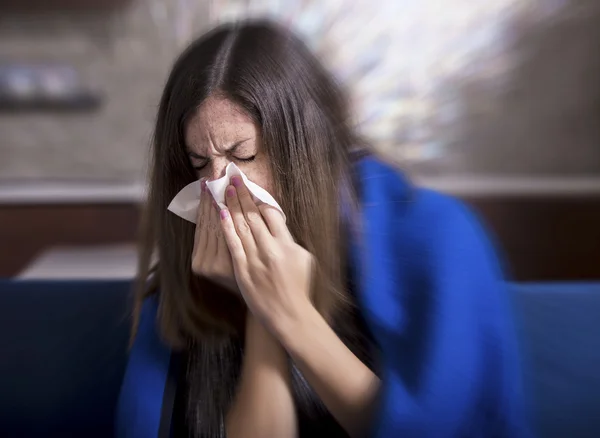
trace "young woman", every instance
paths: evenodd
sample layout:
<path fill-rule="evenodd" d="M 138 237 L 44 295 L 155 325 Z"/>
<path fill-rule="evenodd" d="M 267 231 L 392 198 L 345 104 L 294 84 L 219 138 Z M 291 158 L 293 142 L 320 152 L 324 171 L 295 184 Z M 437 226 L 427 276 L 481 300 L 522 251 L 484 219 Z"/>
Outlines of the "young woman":
<path fill-rule="evenodd" d="M 471 213 L 453 198 L 411 186 L 395 169 L 374 157 L 349 126 L 345 99 L 324 69 L 298 40 L 283 29 L 263 21 L 221 26 L 193 43 L 175 63 L 163 93 L 156 122 L 150 191 L 146 210 L 140 268 L 141 283 L 134 311 L 134 340 L 119 405 L 118 434 L 124 437 L 195 437 L 262 438 L 371 436 L 376 437 L 520 437 L 526 434 L 516 345 L 498 264 L 484 232 Z M 232 161 L 251 179 L 276 197 L 288 219 L 271 207 L 255 204 L 241 178 L 232 178 L 226 192 L 227 209 L 214 206 L 209 195 L 202 196 L 196 227 L 166 210 L 171 199 L 186 185 L 198 179 L 219 179 Z"/>

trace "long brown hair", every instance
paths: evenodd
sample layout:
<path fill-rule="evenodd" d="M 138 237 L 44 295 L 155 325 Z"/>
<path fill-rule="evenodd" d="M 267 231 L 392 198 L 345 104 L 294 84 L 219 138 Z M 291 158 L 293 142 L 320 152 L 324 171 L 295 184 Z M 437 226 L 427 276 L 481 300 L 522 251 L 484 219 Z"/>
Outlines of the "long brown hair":
<path fill-rule="evenodd" d="M 314 277 L 314 302 L 318 310 L 329 320 L 346 301 L 345 282 L 345 242 L 340 199 L 355 200 L 351 177 L 351 152 L 358 142 L 349 124 L 346 100 L 328 73 L 300 41 L 288 31 L 270 22 L 254 21 L 220 26 L 192 43 L 176 61 L 166 84 L 159 106 L 154 136 L 148 201 L 143 215 L 138 288 L 135 296 L 134 333 L 144 299 L 158 293 L 158 322 L 162 337 L 173 347 L 181 346 L 191 339 L 200 339 L 208 333 L 236 330 L 236 314 L 243 306 L 239 299 L 231 294 L 214 290 L 215 286 L 192 275 L 191 265 L 194 225 L 167 211 L 168 204 L 180 189 L 197 178 L 186 153 L 183 133 L 186 122 L 208 96 L 219 93 L 242 107 L 256 122 L 261 129 L 262 146 L 269 158 L 276 196 L 287 215 L 289 228 L 295 239 L 316 257 L 317 267 Z"/>

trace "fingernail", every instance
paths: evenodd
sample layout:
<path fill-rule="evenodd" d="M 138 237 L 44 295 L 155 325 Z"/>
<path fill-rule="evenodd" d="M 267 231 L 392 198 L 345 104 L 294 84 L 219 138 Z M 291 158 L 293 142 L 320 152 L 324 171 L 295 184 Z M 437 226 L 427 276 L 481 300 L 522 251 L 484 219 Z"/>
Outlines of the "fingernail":
<path fill-rule="evenodd" d="M 222 209 L 220 212 L 220 217 L 221 219 L 225 219 L 229 217 L 229 213 L 227 209 Z"/>
<path fill-rule="evenodd" d="M 201 190 L 202 192 L 206 192 L 207 190 L 206 181 L 207 180 L 203 179 L 201 181 Z"/>
<path fill-rule="evenodd" d="M 231 197 L 235 196 L 235 191 L 234 187 L 229 186 L 228 188 L 227 186 L 226 193 L 227 197 Z"/>
<path fill-rule="evenodd" d="M 238 176 L 233 176 L 231 179 L 232 184 L 236 187 L 238 187 L 242 185 L 242 179 Z"/>

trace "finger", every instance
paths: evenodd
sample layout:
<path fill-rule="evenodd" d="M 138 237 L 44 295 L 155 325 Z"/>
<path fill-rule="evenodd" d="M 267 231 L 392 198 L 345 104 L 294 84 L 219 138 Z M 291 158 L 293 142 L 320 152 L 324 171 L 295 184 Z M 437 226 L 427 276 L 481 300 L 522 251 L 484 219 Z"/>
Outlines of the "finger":
<path fill-rule="evenodd" d="M 215 210 L 211 206 L 208 211 L 204 226 L 206 230 L 207 237 L 206 252 L 205 257 L 211 264 L 216 258 L 218 246 L 217 237 L 217 232 L 219 229 L 219 222 Z M 210 206 L 210 200 L 209 203 Z"/>
<path fill-rule="evenodd" d="M 267 225 L 270 232 L 274 237 L 278 238 L 289 239 L 294 240 L 287 226 L 283 216 L 280 211 L 273 207 L 267 204 L 260 204 L 258 208 L 264 220 Z"/>
<path fill-rule="evenodd" d="M 228 213 L 231 219 L 246 254 L 251 257 L 256 253 L 256 243 L 254 237 L 243 213 L 235 188 L 231 185 L 226 188 L 226 200 Z"/>
<path fill-rule="evenodd" d="M 223 257 L 228 257 L 227 248 L 226 244 L 224 241 L 222 230 L 220 224 L 219 211 L 219 207 L 213 199 L 213 207 L 211 210 L 211 220 L 215 225 L 216 254 L 216 258 L 219 259 Z"/>
<path fill-rule="evenodd" d="M 271 242 L 272 236 L 260 212 L 258 207 L 254 201 L 250 192 L 243 182 L 242 178 L 234 175 L 232 182 L 235 188 L 241 208 L 248 224 L 254 236 L 256 242 L 258 246 L 263 246 L 268 244 Z"/>
<path fill-rule="evenodd" d="M 206 189 L 205 179 L 201 184 L 201 188 L 200 205 L 198 209 L 198 213 L 196 223 L 196 231 L 195 231 L 197 240 L 196 245 L 196 250 L 204 251 L 205 247 L 206 247 L 208 235 L 206 231 L 206 219 L 208 216 L 210 205 L 208 201 L 209 195 Z"/>
<path fill-rule="evenodd" d="M 197 217 L 196 224 L 199 225 L 207 219 L 210 205 L 209 201 L 210 195 L 207 191 L 206 185 L 206 181 L 203 179 L 201 183 L 200 205 L 197 211 Z"/>
<path fill-rule="evenodd" d="M 232 258 L 234 268 L 237 273 L 245 272 L 245 268 L 247 264 L 247 257 L 245 248 L 238 234 L 230 212 L 231 211 L 226 208 L 220 210 L 220 223 L 224 238 Z"/>

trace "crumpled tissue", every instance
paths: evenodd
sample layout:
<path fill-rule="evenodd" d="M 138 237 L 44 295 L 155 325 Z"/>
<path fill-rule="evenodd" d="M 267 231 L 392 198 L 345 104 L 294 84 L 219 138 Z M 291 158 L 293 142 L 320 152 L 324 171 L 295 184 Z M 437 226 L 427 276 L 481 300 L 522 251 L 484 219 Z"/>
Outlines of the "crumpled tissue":
<path fill-rule="evenodd" d="M 281 207 L 271 195 L 263 188 L 249 180 L 245 174 L 233 163 L 229 163 L 223 177 L 206 183 L 208 190 L 220 208 L 225 208 L 225 192 L 232 176 L 240 176 L 247 187 L 253 196 L 255 202 L 267 204 L 279 210 L 285 219 L 286 218 Z M 198 213 L 201 197 L 203 194 L 201 190 L 201 180 L 198 180 L 186 186 L 176 195 L 168 206 L 168 210 L 180 217 L 195 224 L 197 220 Z"/>

